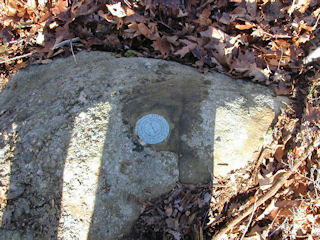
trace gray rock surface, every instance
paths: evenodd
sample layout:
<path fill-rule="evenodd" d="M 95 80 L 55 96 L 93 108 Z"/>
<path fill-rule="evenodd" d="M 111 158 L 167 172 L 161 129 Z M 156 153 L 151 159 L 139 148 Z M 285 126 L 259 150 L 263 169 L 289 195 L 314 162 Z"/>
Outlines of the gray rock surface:
<path fill-rule="evenodd" d="M 261 139 L 280 110 L 280 102 L 268 88 L 239 80 L 234 80 L 217 73 L 200 74 L 197 70 L 176 63 L 144 58 L 115 58 L 112 54 L 99 52 L 83 52 L 76 55 L 77 65 L 72 57 L 57 60 L 47 65 L 29 67 L 17 73 L 7 88 L 0 93 L 0 152 L 1 182 L 3 186 L 9 186 L 7 197 L 11 202 L 1 209 L 1 239 L 54 239 L 118 239 L 128 232 L 140 213 L 141 202 L 161 195 L 173 188 L 178 180 L 185 183 L 201 183 L 210 181 L 212 173 L 217 176 L 223 176 L 234 170 L 245 166 L 262 143 Z M 143 116 L 150 113 L 160 114 L 169 122 L 170 136 L 163 142 L 153 145 L 145 145 L 137 137 L 134 131 L 136 122 Z"/>

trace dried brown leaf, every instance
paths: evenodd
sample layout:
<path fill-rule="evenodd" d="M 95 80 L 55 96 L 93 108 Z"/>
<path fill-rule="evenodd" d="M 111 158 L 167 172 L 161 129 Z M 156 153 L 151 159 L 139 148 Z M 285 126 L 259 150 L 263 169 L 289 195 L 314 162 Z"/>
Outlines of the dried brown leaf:
<path fill-rule="evenodd" d="M 200 32 L 200 34 L 202 37 L 206 37 L 216 39 L 222 41 L 228 41 L 230 39 L 229 35 L 228 35 L 221 30 L 213 26 L 209 26 L 209 28 L 205 31 Z"/>
<path fill-rule="evenodd" d="M 178 50 L 173 54 L 177 55 L 180 55 L 180 58 L 182 58 L 188 53 L 195 49 L 197 47 L 197 43 L 195 43 L 185 39 L 183 39 L 179 41 L 182 42 L 187 45 Z"/>
<path fill-rule="evenodd" d="M 275 206 L 279 208 L 280 212 L 279 213 L 280 218 L 282 216 L 286 217 L 288 216 L 292 216 L 293 214 L 292 208 L 297 207 L 301 204 L 301 201 L 299 200 L 282 200 L 277 202 L 276 202 Z"/>
<path fill-rule="evenodd" d="M 180 43 L 176 40 L 178 40 L 178 36 L 174 36 L 176 35 L 172 36 L 168 36 L 166 37 L 167 41 L 174 45 L 174 46 L 178 46 L 179 44 Z"/>
<path fill-rule="evenodd" d="M 223 13 L 221 17 L 220 17 L 218 21 L 221 23 L 226 24 L 224 25 L 229 25 L 231 21 L 231 19 L 228 13 L 224 12 Z"/>
<path fill-rule="evenodd" d="M 257 13 L 257 1 L 245 1 L 246 5 L 246 9 L 250 17 L 250 18 L 255 20 Z"/>
<path fill-rule="evenodd" d="M 149 19 L 137 13 L 130 15 L 127 12 L 127 15 L 124 20 L 124 22 L 125 24 L 136 23 L 136 22 L 141 23 L 145 23 L 149 21 Z"/>
<path fill-rule="evenodd" d="M 320 123 L 320 107 L 318 106 L 313 106 L 309 103 L 307 103 L 306 106 L 305 114 L 304 115 L 304 119 L 311 122 L 316 123 Z"/>
<path fill-rule="evenodd" d="M 283 95 L 287 95 L 290 94 L 291 90 L 292 91 L 291 87 L 284 83 L 285 82 L 280 81 L 278 85 L 278 87 L 277 85 L 274 89 L 277 95 L 279 96 Z"/>
<path fill-rule="evenodd" d="M 236 24 L 235 27 L 236 28 L 240 30 L 248 30 L 254 27 L 255 25 L 249 22 L 244 23 L 246 24 Z"/>
<path fill-rule="evenodd" d="M 263 176 L 260 173 L 259 176 L 259 184 L 261 189 L 264 190 L 265 190 L 271 187 L 282 175 L 286 173 L 286 170 L 282 170 L 284 169 L 277 171 L 273 176 L 272 172 L 269 172 L 267 175 Z"/>
<path fill-rule="evenodd" d="M 268 219 L 268 217 L 272 212 L 273 211 L 278 209 L 279 208 L 275 206 L 275 199 L 272 199 L 270 203 L 266 208 L 262 214 L 258 216 L 255 220 L 258 221 L 262 220 L 267 217 Z"/>
<path fill-rule="evenodd" d="M 232 20 L 233 21 L 238 18 L 245 18 L 247 14 L 247 12 L 245 8 L 241 6 L 239 6 L 235 8 L 230 14 L 230 16 Z"/>
<path fill-rule="evenodd" d="M 284 145 L 279 145 L 276 149 L 275 153 L 274 154 L 275 159 L 280 162 L 281 160 L 282 162 L 282 158 L 285 152 L 285 148 Z"/>
<path fill-rule="evenodd" d="M 262 69 L 258 67 L 257 66 L 255 63 L 251 63 L 246 67 L 242 66 L 238 67 L 237 65 L 233 65 L 232 68 L 235 73 L 241 73 L 244 77 L 248 77 L 252 78 L 252 81 L 259 82 L 264 82 L 268 80 L 270 73 L 267 69 Z"/>
<path fill-rule="evenodd" d="M 160 40 L 159 38 L 154 41 L 152 45 L 153 47 L 156 51 L 160 51 L 161 55 L 164 57 L 165 57 L 169 56 L 171 48 L 170 42 L 165 38 L 167 37 L 162 37 Z"/>
<path fill-rule="evenodd" d="M 77 17 L 91 14 L 92 13 L 99 9 L 100 6 L 94 2 L 92 1 L 82 0 L 80 0 L 78 1 L 72 5 L 71 10 L 71 20 L 75 19 Z"/>
<path fill-rule="evenodd" d="M 207 26 L 211 24 L 212 22 L 210 17 L 211 13 L 211 9 L 209 4 L 209 6 L 203 10 L 199 16 L 199 18 L 195 20 L 194 21 L 194 22 L 199 24 L 201 26 Z"/>
<path fill-rule="evenodd" d="M 63 20 L 67 20 L 69 16 L 68 15 L 66 12 L 67 12 L 69 8 L 68 7 L 68 2 L 65 0 L 59 0 L 54 2 L 54 7 L 50 9 L 53 14 L 54 15 L 58 17 L 59 19 Z"/>
<path fill-rule="evenodd" d="M 138 29 L 142 35 L 143 35 L 147 38 L 151 40 L 156 40 L 158 36 L 157 36 L 151 32 L 151 30 L 143 23 L 139 23 L 138 25 Z"/>

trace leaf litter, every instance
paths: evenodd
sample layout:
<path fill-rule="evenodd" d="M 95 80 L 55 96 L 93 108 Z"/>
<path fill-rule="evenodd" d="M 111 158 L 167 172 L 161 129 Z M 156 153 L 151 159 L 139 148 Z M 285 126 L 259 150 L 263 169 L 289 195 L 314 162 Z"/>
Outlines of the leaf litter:
<path fill-rule="evenodd" d="M 294 101 L 287 111 L 280 115 L 272 131 L 273 139 L 259 151 L 255 163 L 225 178 L 213 179 L 211 184 L 200 186 L 178 184 L 176 188 L 166 195 L 142 204 L 141 215 L 127 239 L 224 239 L 316 239 L 320 237 L 320 208 L 319 204 L 320 186 L 319 146 L 320 92 L 319 55 L 320 3 L 315 0 L 259 0 L 255 1 L 233 0 L 203 0 L 199 1 L 155 0 L 133 0 L 113 1 L 91 0 L 62 0 L 50 1 L 43 5 L 36 1 L 32 4 L 17 0 L 1 0 L 0 5 L 0 69 L 1 89 L 4 88 L 10 76 L 16 71 L 32 63 L 46 64 L 56 57 L 65 57 L 85 49 L 90 50 L 111 51 L 124 56 L 140 56 L 167 59 L 196 67 L 201 71 L 220 71 L 230 76 L 273 86 L 277 95 L 287 95 Z M 7 186 L 1 186 L 1 208 L 5 206 L 7 200 L 2 197 Z"/>

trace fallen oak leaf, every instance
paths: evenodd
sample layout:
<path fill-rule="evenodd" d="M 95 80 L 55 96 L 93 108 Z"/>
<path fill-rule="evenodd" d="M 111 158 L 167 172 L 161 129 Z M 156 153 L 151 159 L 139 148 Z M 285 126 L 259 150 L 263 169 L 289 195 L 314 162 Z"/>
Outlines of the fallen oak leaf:
<path fill-rule="evenodd" d="M 125 12 L 127 17 L 129 16 L 136 15 L 136 12 L 132 9 L 126 6 L 125 8 Z"/>
<path fill-rule="evenodd" d="M 270 54 L 264 54 L 263 56 L 270 67 L 275 68 L 279 68 L 279 66 L 287 66 L 290 62 L 291 59 L 290 56 L 285 55 L 282 53 L 272 53 Z"/>
<path fill-rule="evenodd" d="M 69 28 L 69 24 L 65 24 L 64 26 L 58 27 L 56 29 L 56 37 L 54 45 L 52 48 L 53 51 L 57 45 L 65 39 L 71 39 L 75 36 L 70 32 Z"/>
<path fill-rule="evenodd" d="M 161 55 L 164 57 L 165 57 L 169 56 L 171 48 L 170 42 L 165 38 L 167 37 L 162 37 L 161 39 L 159 38 L 155 40 L 152 44 L 152 46 L 156 51 L 160 51 Z"/>
<path fill-rule="evenodd" d="M 278 85 L 279 86 L 275 86 L 274 89 L 277 95 L 279 96 L 286 95 L 290 94 L 290 93 L 292 90 L 293 89 L 282 81 L 280 81 Z"/>
<path fill-rule="evenodd" d="M 320 108 L 319 106 L 315 107 L 313 106 L 309 103 L 307 103 L 306 106 L 305 114 L 304 115 L 304 119 L 311 122 L 315 123 L 319 123 L 320 121 Z"/>
<path fill-rule="evenodd" d="M 177 47 L 179 44 L 180 43 L 176 40 L 178 40 L 178 36 L 174 36 L 176 35 L 172 36 L 168 36 L 166 37 L 167 41 L 171 43 L 172 44 Z"/>
<path fill-rule="evenodd" d="M 0 51 L 2 53 L 4 52 L 1 49 L 5 48 L 7 47 L 3 44 L 10 42 L 14 37 L 14 34 L 9 29 L 5 28 L 0 30 L 0 38 L 2 41 L 2 46 L 0 47 Z"/>
<path fill-rule="evenodd" d="M 265 209 L 262 214 L 258 216 L 255 220 L 255 221 L 259 221 L 265 218 L 266 217 L 270 218 L 269 217 L 269 215 L 274 211 L 278 211 L 278 206 L 275 205 L 275 199 L 272 199 L 270 203 Z M 273 220 L 272 218 L 271 220 Z"/>
<path fill-rule="evenodd" d="M 29 12 L 28 14 L 28 9 L 26 5 L 22 2 L 16 1 L 9 1 L 3 6 L 5 14 L 12 17 L 17 16 L 21 18 L 29 18 L 30 16 Z"/>
<path fill-rule="evenodd" d="M 108 16 L 110 15 L 106 14 L 101 10 L 100 11 L 99 9 L 98 14 L 101 18 L 103 18 L 109 22 L 113 23 L 117 23 L 114 18 L 113 16 Z"/>
<path fill-rule="evenodd" d="M 292 208 L 299 207 L 301 203 L 301 200 L 280 200 L 282 201 L 278 201 L 275 203 L 275 207 L 278 207 L 280 211 L 279 214 L 280 218 L 282 216 L 288 217 L 286 216 L 291 216 L 293 215 Z"/>
<path fill-rule="evenodd" d="M 223 42 L 224 41 L 228 41 L 230 38 L 230 36 L 225 33 L 221 30 L 213 26 L 209 26 L 209 28 L 205 31 L 200 32 L 200 34 L 202 37 L 206 37 L 215 39 L 219 40 Z"/>
<path fill-rule="evenodd" d="M 205 8 L 199 16 L 199 18 L 193 21 L 196 23 L 200 24 L 200 26 L 206 26 L 211 24 L 212 22 L 210 18 L 211 12 L 211 8 L 209 4 L 209 7 Z"/>
<path fill-rule="evenodd" d="M 247 11 L 244 7 L 240 6 L 237 7 L 232 11 L 230 15 L 231 19 L 231 22 L 235 21 L 238 18 L 245 18 L 247 15 Z"/>
<path fill-rule="evenodd" d="M 130 31 L 138 31 L 139 30 L 138 25 L 137 23 L 131 23 L 133 24 L 129 24 L 128 27 Z M 127 28 L 125 31 L 128 30 Z"/>
<path fill-rule="evenodd" d="M 264 82 L 269 79 L 270 73 L 268 69 L 262 69 L 258 67 L 257 66 L 254 62 L 247 67 L 241 67 L 233 66 L 232 68 L 232 72 L 237 73 L 241 73 L 244 77 L 248 77 L 252 78 L 252 81 L 259 82 Z"/>
<path fill-rule="evenodd" d="M 188 53 L 195 49 L 197 47 L 197 43 L 195 43 L 185 39 L 183 39 L 179 41 L 182 42 L 187 45 L 183 47 L 175 52 L 174 55 L 180 55 L 180 58 L 182 58 Z"/>
<path fill-rule="evenodd" d="M 54 7 L 53 6 L 50 10 L 54 16 L 56 16 L 58 19 L 66 21 L 67 20 L 70 18 L 69 14 L 69 10 L 67 1 L 63 0 L 59 0 L 55 2 Z"/>
<path fill-rule="evenodd" d="M 276 160 L 280 162 L 281 161 L 283 156 L 285 152 L 285 145 L 281 144 L 283 145 L 278 145 L 275 151 L 274 156 Z"/>
<path fill-rule="evenodd" d="M 219 22 L 225 24 L 225 25 L 229 25 L 231 20 L 229 14 L 225 12 L 224 11 L 222 15 L 218 20 Z"/>
<path fill-rule="evenodd" d="M 97 4 L 96 4 L 93 2 L 85 0 L 81 0 L 72 5 L 71 10 L 71 18 L 69 21 L 71 22 L 77 17 L 91 14 L 92 13 L 99 9 L 100 6 Z"/>
<path fill-rule="evenodd" d="M 148 25 L 148 27 L 153 34 L 154 32 L 154 34 L 156 38 L 160 38 L 157 26 L 157 23 L 153 22 L 149 22 Z"/>
<path fill-rule="evenodd" d="M 125 17 L 124 22 L 126 24 L 132 24 L 138 22 L 145 23 L 149 21 L 149 19 L 143 16 L 138 14 L 138 13 L 131 14 L 127 12 L 127 16 Z"/>
<path fill-rule="evenodd" d="M 128 25 L 128 29 L 125 29 L 123 32 L 123 37 L 128 38 L 134 38 L 141 35 L 141 32 L 139 30 L 138 25 L 137 23 L 133 23 Z"/>
<path fill-rule="evenodd" d="M 250 19 L 255 19 L 257 14 L 257 1 L 245 1 L 246 7 L 246 9 L 248 13 L 247 17 L 251 18 L 250 17 L 252 18 Z"/>
<path fill-rule="evenodd" d="M 138 29 L 142 35 L 143 35 L 147 38 L 151 40 L 155 40 L 159 37 L 157 36 L 151 32 L 151 30 L 143 23 L 139 23 L 138 25 Z"/>
<path fill-rule="evenodd" d="M 280 169 L 282 170 L 278 170 L 275 174 L 270 173 L 264 178 L 260 178 L 259 181 L 260 188 L 263 190 L 265 190 L 269 188 L 274 185 L 274 184 L 282 175 L 286 173 L 286 170 Z"/>
<path fill-rule="evenodd" d="M 264 239 L 263 237 L 263 233 L 267 230 L 268 226 L 259 226 L 258 224 L 254 224 L 254 225 L 246 235 L 247 236 L 242 239 L 245 240 L 259 240 Z"/>

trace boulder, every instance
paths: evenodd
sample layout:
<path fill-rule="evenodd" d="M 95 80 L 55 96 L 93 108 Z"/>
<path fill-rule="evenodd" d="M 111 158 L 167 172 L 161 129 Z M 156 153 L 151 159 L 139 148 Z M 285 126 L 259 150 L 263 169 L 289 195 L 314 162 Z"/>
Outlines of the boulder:
<path fill-rule="evenodd" d="M 19 71 L 0 94 L 1 168 L 11 170 L 2 181 L 13 187 L 8 194 L 11 202 L 1 214 L 7 218 L 2 223 L 2 229 L 9 229 L 5 232 L 19 237 L 22 231 L 36 239 L 60 238 L 65 239 L 118 239 L 129 231 L 140 212 L 141 202 L 160 196 L 173 188 L 177 181 L 185 183 L 208 183 L 213 176 L 224 176 L 253 160 L 254 152 L 261 146 L 263 137 L 280 111 L 281 102 L 268 87 L 230 78 L 218 73 L 201 74 L 195 69 L 173 62 L 142 58 L 118 58 L 109 53 L 101 52 L 81 52 L 75 56 L 77 64 L 72 57 L 55 60 L 47 65 L 35 65 Z M 5 214 L 22 197 L 26 206 L 31 206 L 25 216 L 24 225 L 20 225 L 14 214 Z M 160 141 L 138 136 L 136 123 L 140 120 L 143 124 L 141 131 L 149 137 L 154 137 L 165 128 Z M 149 114 L 160 121 L 145 122 L 141 119 Z"/>

